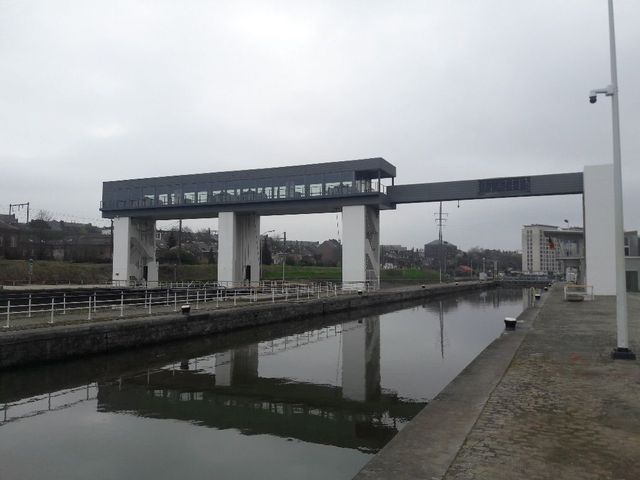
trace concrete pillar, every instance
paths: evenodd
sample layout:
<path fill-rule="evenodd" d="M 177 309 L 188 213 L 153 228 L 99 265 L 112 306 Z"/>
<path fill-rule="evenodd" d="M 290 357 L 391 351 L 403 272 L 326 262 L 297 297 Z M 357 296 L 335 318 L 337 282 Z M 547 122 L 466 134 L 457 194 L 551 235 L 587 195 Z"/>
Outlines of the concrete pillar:
<path fill-rule="evenodd" d="M 616 267 L 615 256 L 613 170 L 613 164 L 586 166 L 584 170 L 584 224 L 586 268 L 586 283 L 593 286 L 595 295 L 616 295 Z"/>
<path fill-rule="evenodd" d="M 342 370 L 342 395 L 345 399 L 363 402 L 373 400 L 379 397 L 381 389 L 380 384 L 380 324 L 378 316 L 366 318 L 360 321 L 349 322 L 342 325 L 342 355 L 343 359 Z"/>
<path fill-rule="evenodd" d="M 156 221 L 152 219 L 142 218 L 116 217 L 113 221 L 113 264 L 112 279 L 114 284 L 124 286 L 144 283 L 155 285 L 158 281 L 158 263 L 156 259 L 155 230 Z"/>
<path fill-rule="evenodd" d="M 229 386 L 255 383 L 258 377 L 259 354 L 258 344 L 250 344 L 242 348 L 216 353 L 216 364 L 215 368 L 216 382 L 216 386 Z"/>
<path fill-rule="evenodd" d="M 220 212 L 218 224 L 218 281 L 227 284 L 238 284 L 248 281 L 255 283 L 259 281 L 259 249 L 259 242 L 260 216 L 255 214 L 239 214 L 235 212 Z"/>
<path fill-rule="evenodd" d="M 342 274 L 343 288 L 363 288 L 365 280 L 375 286 L 379 286 L 380 269 L 379 224 L 379 210 L 375 207 L 359 205 L 361 206 L 345 206 L 342 210 L 343 243 L 342 260 Z"/>

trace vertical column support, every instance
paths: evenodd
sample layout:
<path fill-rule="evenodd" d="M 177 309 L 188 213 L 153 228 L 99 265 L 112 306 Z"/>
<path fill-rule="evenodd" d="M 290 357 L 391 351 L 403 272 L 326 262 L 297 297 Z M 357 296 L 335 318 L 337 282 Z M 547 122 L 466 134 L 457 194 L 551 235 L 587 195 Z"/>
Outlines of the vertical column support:
<path fill-rule="evenodd" d="M 115 285 L 126 286 L 132 283 L 142 283 L 153 284 L 158 282 L 158 263 L 156 259 L 155 228 L 156 223 L 154 219 L 143 218 L 117 217 L 113 220 L 113 261 L 112 280 Z"/>
<path fill-rule="evenodd" d="M 616 246 L 615 241 L 613 175 L 613 168 L 611 164 L 588 166 L 584 167 L 584 215 L 586 271 L 586 283 L 593 286 L 595 295 L 616 295 L 616 260 L 615 256 Z"/>
<path fill-rule="evenodd" d="M 219 217 L 218 228 L 219 232 L 218 257 L 218 281 L 227 285 L 234 285 L 245 282 L 259 283 L 259 241 L 260 216 L 253 214 L 238 214 L 234 212 L 220 212 Z"/>
<path fill-rule="evenodd" d="M 236 255 L 236 214 L 233 212 L 220 212 L 218 219 L 218 260 L 217 264 L 218 272 L 218 281 L 225 286 L 230 286 L 235 283 L 236 279 L 234 273 L 234 267 Z"/>
<path fill-rule="evenodd" d="M 375 207 L 360 205 L 358 206 L 345 206 L 342 210 L 343 243 L 342 262 L 342 272 L 343 288 L 363 288 L 366 281 L 377 288 L 379 286 L 380 270 L 379 221 L 379 210 Z"/>

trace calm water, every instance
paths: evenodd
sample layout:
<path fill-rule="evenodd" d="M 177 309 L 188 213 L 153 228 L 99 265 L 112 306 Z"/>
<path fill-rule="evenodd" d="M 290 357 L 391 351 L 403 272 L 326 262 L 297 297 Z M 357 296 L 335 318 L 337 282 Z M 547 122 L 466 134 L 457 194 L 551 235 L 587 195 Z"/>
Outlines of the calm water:
<path fill-rule="evenodd" d="M 481 351 L 503 331 L 503 317 L 516 315 L 524 308 L 521 290 L 493 290 L 437 300 L 395 311 L 365 311 L 327 320 L 256 329 L 217 337 L 170 344 L 123 353 L 0 374 L 0 439 L 0 479 L 222 479 L 349 479 Z"/>

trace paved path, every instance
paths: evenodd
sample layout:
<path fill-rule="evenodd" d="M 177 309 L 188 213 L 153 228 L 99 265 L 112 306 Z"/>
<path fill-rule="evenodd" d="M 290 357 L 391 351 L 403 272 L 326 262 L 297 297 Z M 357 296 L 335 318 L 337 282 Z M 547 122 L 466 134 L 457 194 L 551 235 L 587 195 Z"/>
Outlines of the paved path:
<path fill-rule="evenodd" d="M 615 298 L 601 297 L 592 302 L 570 303 L 562 301 L 561 288 L 555 288 L 522 339 L 514 357 L 510 357 L 508 351 L 516 340 L 516 336 L 504 336 L 475 362 L 417 417 L 418 423 L 411 431 L 412 422 L 359 474 L 362 479 L 383 478 L 470 479 L 623 479 L 640 480 L 640 361 L 611 360 L 610 353 L 615 343 Z M 640 297 L 630 294 L 629 301 L 631 348 L 640 354 Z M 495 376 L 487 375 L 487 366 L 494 367 L 500 363 L 498 351 L 507 352 L 501 357 L 506 370 L 490 394 L 482 398 L 482 387 Z M 480 412 L 467 431 L 460 433 L 460 419 L 473 414 L 474 410 Z M 458 397 L 447 406 L 447 399 L 454 392 L 466 392 L 470 396 L 463 410 Z M 389 456 L 400 457 L 403 451 L 411 451 L 411 458 L 405 455 L 400 463 Z"/>

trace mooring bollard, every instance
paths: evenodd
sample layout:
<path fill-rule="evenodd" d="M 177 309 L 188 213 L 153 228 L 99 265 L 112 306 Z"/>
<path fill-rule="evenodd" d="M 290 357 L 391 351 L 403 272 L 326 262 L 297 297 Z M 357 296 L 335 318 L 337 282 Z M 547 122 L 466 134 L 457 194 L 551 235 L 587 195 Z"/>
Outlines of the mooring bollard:
<path fill-rule="evenodd" d="M 513 317 L 506 317 L 504 318 L 505 328 L 507 330 L 515 330 L 516 328 L 517 323 L 517 319 Z"/>

